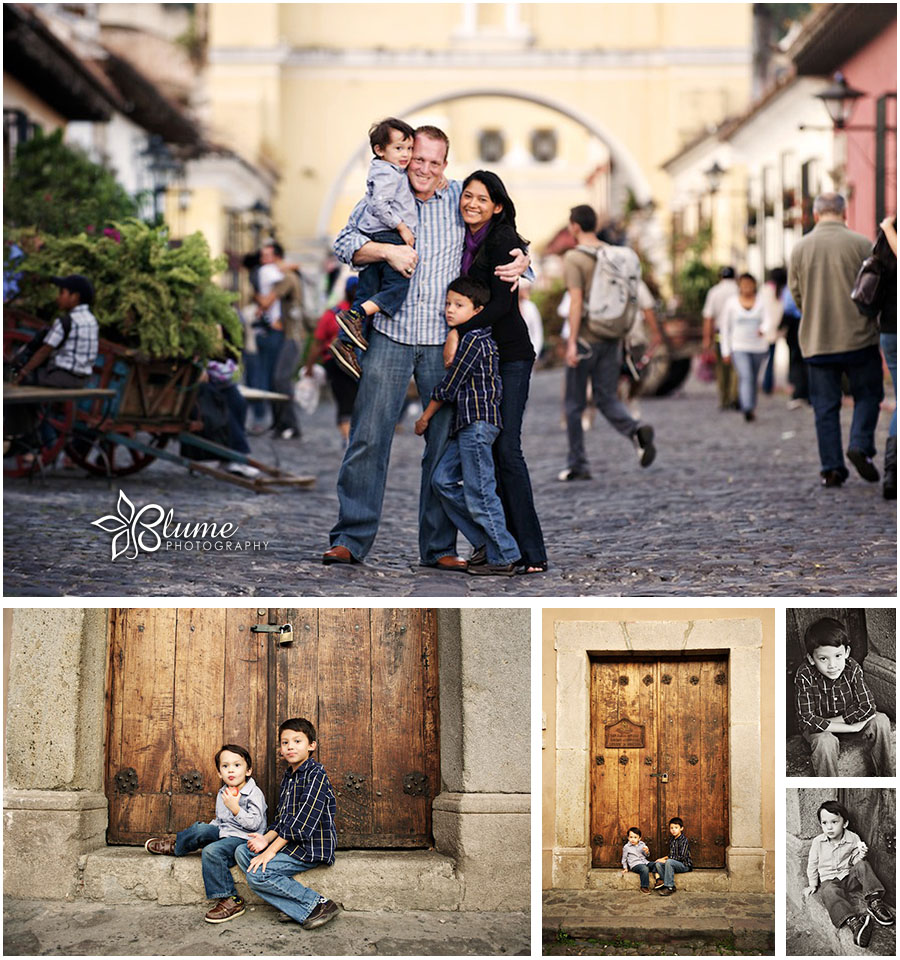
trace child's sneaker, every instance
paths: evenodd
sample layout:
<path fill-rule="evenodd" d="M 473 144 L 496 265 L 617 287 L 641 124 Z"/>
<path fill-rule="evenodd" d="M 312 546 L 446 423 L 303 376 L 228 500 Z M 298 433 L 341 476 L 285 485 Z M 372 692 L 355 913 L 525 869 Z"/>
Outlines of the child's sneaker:
<path fill-rule="evenodd" d="M 239 897 L 231 896 L 229 897 L 221 898 L 207 913 L 204 918 L 208 923 L 219 923 L 227 921 L 241 915 L 245 912 L 245 902 Z"/>
<path fill-rule="evenodd" d="M 868 914 L 878 923 L 885 926 L 891 926 L 894 922 L 894 916 L 891 910 L 884 903 L 880 896 L 872 896 L 866 900 Z"/>
<path fill-rule="evenodd" d="M 850 928 L 853 935 L 854 943 L 859 946 L 867 947 L 871 939 L 872 930 L 870 917 L 866 914 L 849 917 L 845 924 Z"/>
<path fill-rule="evenodd" d="M 363 333 L 363 322 L 367 318 L 356 310 L 346 310 L 338 311 L 335 316 L 338 324 L 350 339 L 354 345 L 363 350 L 367 349 L 368 343 Z"/>
<path fill-rule="evenodd" d="M 306 920 L 300 924 L 305 929 L 313 929 L 327 923 L 331 920 L 339 913 L 340 909 L 336 903 L 329 899 L 316 905 Z"/>
<path fill-rule="evenodd" d="M 339 340 L 335 340 L 332 344 L 330 349 L 335 360 L 342 369 L 354 379 L 359 380 L 362 374 L 362 370 L 356 357 L 354 349 L 350 345 Z"/>
<path fill-rule="evenodd" d="M 175 851 L 176 836 L 168 836 L 148 839 L 144 845 L 145 849 L 150 853 L 160 855 L 174 855 Z"/>

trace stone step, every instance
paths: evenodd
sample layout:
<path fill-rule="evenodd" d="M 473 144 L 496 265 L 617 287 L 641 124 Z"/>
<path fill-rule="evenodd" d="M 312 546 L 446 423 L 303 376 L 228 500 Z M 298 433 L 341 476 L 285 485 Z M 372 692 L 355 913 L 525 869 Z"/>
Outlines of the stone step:
<path fill-rule="evenodd" d="M 609 890 L 579 891 L 556 890 L 544 892 L 542 926 L 544 941 L 552 941 L 562 932 L 573 938 L 674 944 L 679 941 L 700 941 L 711 944 L 733 945 L 737 949 L 751 951 L 774 951 L 775 908 L 773 894 L 715 893 L 692 891 L 680 885 L 673 897 L 662 897 L 655 893 L 641 894 L 636 886 L 627 893 Z"/>
<path fill-rule="evenodd" d="M 295 875 L 297 879 L 351 911 L 458 910 L 462 896 L 462 886 L 451 859 L 431 850 L 387 851 L 354 851 L 338 851 L 336 863 L 330 867 L 321 867 Z M 156 901 L 162 905 L 203 903 L 206 899 L 201 873 L 201 857 L 199 853 L 180 858 L 152 855 L 137 847 L 107 847 L 81 857 L 82 894 L 86 899 L 116 904 Z M 252 903 L 262 902 L 249 889 L 241 869 L 234 867 L 232 871 L 239 894 Z"/>
<path fill-rule="evenodd" d="M 685 890 L 709 892 L 725 892 L 731 890 L 731 881 L 727 871 L 723 869 L 699 869 L 675 875 L 676 888 Z M 588 889 L 599 889 L 615 891 L 638 891 L 640 879 L 637 873 L 622 874 L 621 869 L 591 869 L 588 874 Z M 655 877 L 651 874 L 651 887 Z"/>
<path fill-rule="evenodd" d="M 841 749 L 838 760 L 838 777 L 867 777 L 874 776 L 875 772 L 869 749 L 869 743 L 861 733 L 841 735 Z M 786 771 L 788 776 L 811 777 L 815 776 L 810 759 L 810 747 L 799 734 L 788 738 L 786 750 Z"/>

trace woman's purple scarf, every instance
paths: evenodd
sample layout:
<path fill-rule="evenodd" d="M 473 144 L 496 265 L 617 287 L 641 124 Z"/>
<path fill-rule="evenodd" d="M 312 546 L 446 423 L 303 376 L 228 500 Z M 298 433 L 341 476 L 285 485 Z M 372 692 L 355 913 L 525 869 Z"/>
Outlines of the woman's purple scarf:
<path fill-rule="evenodd" d="M 466 228 L 464 243 L 464 250 L 461 265 L 461 273 L 467 276 L 473 263 L 478 250 L 483 242 L 493 221 L 488 221 L 485 225 L 473 233 Z"/>

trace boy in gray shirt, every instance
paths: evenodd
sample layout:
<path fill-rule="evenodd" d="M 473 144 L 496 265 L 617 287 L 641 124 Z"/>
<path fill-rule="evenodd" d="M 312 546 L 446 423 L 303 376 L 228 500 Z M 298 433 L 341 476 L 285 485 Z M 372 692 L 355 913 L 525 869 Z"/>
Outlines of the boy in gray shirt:
<path fill-rule="evenodd" d="M 392 117 L 373 125 L 368 133 L 374 156 L 367 175 L 367 189 L 358 229 L 375 242 L 414 246 L 418 216 L 415 196 L 407 178 L 407 168 L 412 157 L 414 130 L 409 124 Z M 361 270 L 355 299 L 350 309 L 337 312 L 336 318 L 341 330 L 338 340 L 331 348 L 334 358 L 346 372 L 358 380 L 361 370 L 353 347 L 363 350 L 367 349 L 368 319 L 377 312 L 392 317 L 402 305 L 408 292 L 410 277 L 396 271 L 386 263 L 380 262 L 368 265 Z"/>
<path fill-rule="evenodd" d="M 629 871 L 640 874 L 640 892 L 649 894 L 649 849 L 642 839 L 641 829 L 634 827 L 628 829 L 627 840 L 623 847 L 622 863 L 624 876 Z"/>
<path fill-rule="evenodd" d="M 250 775 L 253 766 L 249 752 L 239 745 L 225 743 L 214 757 L 223 785 L 217 794 L 215 818 L 209 823 L 197 822 L 173 836 L 152 838 L 145 842 L 145 849 L 152 854 L 184 856 L 202 848 L 202 873 L 207 898 L 217 901 L 203 918 L 209 923 L 221 923 L 243 914 L 245 910 L 244 901 L 237 894 L 230 868 L 236 864 L 235 851 L 245 844 L 250 834 L 265 831 L 267 806 L 263 793 Z"/>

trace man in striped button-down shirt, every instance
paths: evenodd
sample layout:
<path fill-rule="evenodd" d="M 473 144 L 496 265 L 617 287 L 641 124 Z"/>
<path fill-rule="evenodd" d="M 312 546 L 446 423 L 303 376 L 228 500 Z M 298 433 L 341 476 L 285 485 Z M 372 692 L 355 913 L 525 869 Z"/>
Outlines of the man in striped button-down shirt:
<path fill-rule="evenodd" d="M 889 718 L 878 711 L 866 684 L 861 666 L 851 657 L 847 634 L 843 624 L 831 617 L 822 617 L 807 628 L 804 641 L 807 652 L 807 662 L 801 665 L 795 676 L 797 715 L 801 733 L 812 749 L 811 761 L 816 776 L 838 777 L 839 739 L 837 735 L 862 731 L 869 742 L 876 773 L 881 776 L 895 776 L 895 763 Z"/>
<path fill-rule="evenodd" d="M 339 518 L 330 535 L 331 548 L 322 556 L 324 564 L 360 562 L 371 550 L 380 520 L 393 435 L 410 379 L 414 376 L 424 408 L 444 374 L 443 345 L 448 330 L 444 317 L 444 301 L 448 285 L 460 272 L 465 228 L 459 212 L 460 182 L 443 185 L 449 144 L 446 134 L 434 127 L 421 127 L 416 131 L 413 153 L 407 172 L 417 201 L 418 226 L 416 247 L 376 243 L 356 229 L 363 203 L 357 205 L 335 242 L 335 254 L 344 262 L 360 266 L 381 260 L 412 279 L 403 307 L 391 318 L 375 313 L 369 347 L 362 360 L 363 374 L 353 413 L 349 443 L 338 477 Z M 419 509 L 419 553 L 422 564 L 450 570 L 465 570 L 466 562 L 455 555 L 457 532 L 432 488 L 432 476 L 448 442 L 453 409 L 447 405 L 434 416 L 428 432 L 422 466 Z M 498 275 L 512 283 L 527 269 L 528 259 L 519 250 L 511 263 L 498 269 Z"/>
<path fill-rule="evenodd" d="M 283 721 L 279 729 L 280 751 L 290 768 L 282 778 L 275 822 L 265 835 L 251 834 L 245 847 L 238 848 L 235 855 L 237 863 L 246 874 L 249 886 L 261 897 L 307 929 L 318 927 L 334 918 L 339 910 L 336 904 L 295 880 L 294 875 L 317 866 L 334 864 L 336 841 L 335 817 L 336 805 L 334 793 L 324 767 L 310 756 L 317 746 L 315 727 L 305 717 Z"/>

